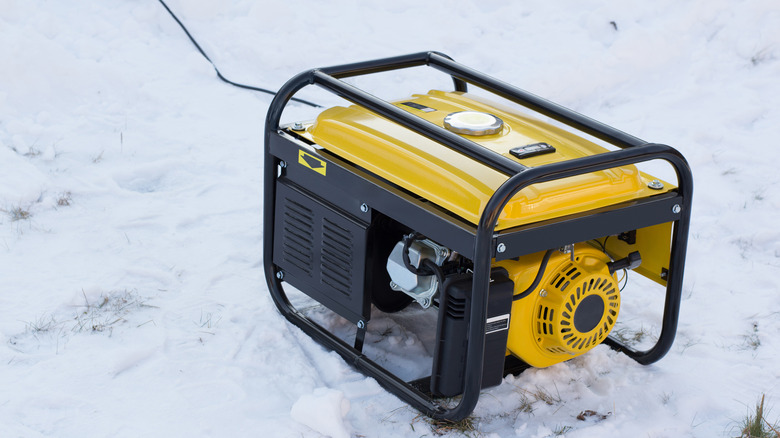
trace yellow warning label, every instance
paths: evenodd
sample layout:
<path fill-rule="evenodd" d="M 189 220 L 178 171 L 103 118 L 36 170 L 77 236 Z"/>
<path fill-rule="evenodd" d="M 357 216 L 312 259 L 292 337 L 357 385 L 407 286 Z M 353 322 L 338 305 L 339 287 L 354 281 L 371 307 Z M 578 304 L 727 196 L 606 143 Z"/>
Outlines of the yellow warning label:
<path fill-rule="evenodd" d="M 327 163 L 325 161 L 318 158 L 299 149 L 299 158 L 298 162 L 303 165 L 323 175 L 326 175 L 326 167 Z"/>

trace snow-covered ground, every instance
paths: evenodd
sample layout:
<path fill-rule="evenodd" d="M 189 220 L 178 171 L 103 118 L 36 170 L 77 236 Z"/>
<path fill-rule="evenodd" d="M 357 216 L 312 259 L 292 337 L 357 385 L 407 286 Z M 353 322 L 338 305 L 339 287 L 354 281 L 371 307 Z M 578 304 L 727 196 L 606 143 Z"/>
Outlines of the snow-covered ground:
<path fill-rule="evenodd" d="M 417 413 L 301 333 L 279 315 L 267 294 L 261 260 L 262 126 L 270 97 L 223 84 L 158 2 L 0 0 L 0 436 L 251 436 L 416 437 L 435 433 Z M 274 89 L 304 69 L 428 50 L 441 50 L 459 61 L 645 139 L 675 146 L 690 160 L 696 182 L 692 226 L 679 331 L 673 350 L 661 361 L 645 368 L 603 346 L 571 362 L 526 372 L 484 392 L 474 413 L 475 435 L 494 437 L 599 436 L 702 437 L 739 435 L 738 423 L 764 392 L 771 420 L 780 418 L 780 180 L 780 4 L 776 0 L 615 2 L 593 1 L 453 1 L 219 2 L 171 0 L 170 4 L 224 73 L 234 80 Z M 358 82 L 383 97 L 396 98 L 450 84 L 439 74 L 422 70 L 419 76 L 399 73 Z M 419 339 L 389 325 L 383 335 L 400 348 L 411 348 Z M 300 95 L 328 106 L 340 101 L 308 89 Z M 287 117 L 311 117 L 311 110 L 293 105 Z M 575 418 L 589 409 L 600 415 Z"/>

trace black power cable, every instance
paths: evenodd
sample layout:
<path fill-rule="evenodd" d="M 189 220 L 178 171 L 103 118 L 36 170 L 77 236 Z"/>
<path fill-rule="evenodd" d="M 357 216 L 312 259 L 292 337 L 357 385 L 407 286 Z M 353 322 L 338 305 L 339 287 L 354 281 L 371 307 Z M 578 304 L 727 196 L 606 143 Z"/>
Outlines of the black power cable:
<path fill-rule="evenodd" d="M 542 278 L 545 271 L 551 255 L 553 253 L 553 249 L 551 249 L 546 251 L 542 259 L 542 261 L 535 277 L 531 285 L 524 291 L 519 294 L 513 295 L 513 301 L 516 301 L 520 299 L 524 298 L 533 292 L 539 284 Z"/>
<path fill-rule="evenodd" d="M 243 84 L 237 83 L 230 80 L 223 76 L 214 63 L 196 41 L 184 25 L 163 0 L 158 0 L 182 29 L 190 40 L 202 55 L 213 67 L 219 79 L 231 85 L 241 88 L 260 92 L 272 95 L 276 95 L 276 92 L 266 89 Z M 293 97 L 291 100 L 297 102 L 316 108 L 322 108 L 322 106 L 312 102 Z"/>
<path fill-rule="evenodd" d="M 430 268 L 430 264 L 424 263 L 427 259 L 423 259 L 418 262 L 419 268 L 414 267 L 410 262 L 410 258 L 408 253 L 411 243 L 416 240 L 423 240 L 426 238 L 422 234 L 415 232 L 403 237 L 403 242 L 404 244 L 402 252 L 402 259 L 405 266 L 412 274 L 425 276 L 434 275 L 436 270 Z"/>

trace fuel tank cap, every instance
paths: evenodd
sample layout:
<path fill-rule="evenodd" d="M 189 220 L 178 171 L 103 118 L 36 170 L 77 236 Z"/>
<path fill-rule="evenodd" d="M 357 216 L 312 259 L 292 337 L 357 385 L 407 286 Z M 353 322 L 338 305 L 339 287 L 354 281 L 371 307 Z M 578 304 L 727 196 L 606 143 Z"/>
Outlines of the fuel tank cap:
<path fill-rule="evenodd" d="M 456 133 L 477 136 L 496 134 L 501 132 L 503 126 L 503 122 L 500 118 L 488 113 L 473 111 L 462 111 L 448 114 L 444 119 L 443 124 L 446 129 Z"/>

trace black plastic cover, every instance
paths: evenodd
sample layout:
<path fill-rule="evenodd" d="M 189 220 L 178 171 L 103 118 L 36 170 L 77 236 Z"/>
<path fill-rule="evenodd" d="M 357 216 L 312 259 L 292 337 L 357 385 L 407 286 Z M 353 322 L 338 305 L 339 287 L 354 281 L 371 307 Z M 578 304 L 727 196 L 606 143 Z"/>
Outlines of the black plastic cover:
<path fill-rule="evenodd" d="M 543 154 L 552 153 L 556 151 L 555 147 L 547 143 L 540 142 L 537 143 L 516 147 L 510 150 L 510 153 L 517 158 L 526 158 Z"/>
<path fill-rule="evenodd" d="M 441 396 L 454 396 L 463 393 L 467 346 L 468 318 L 470 311 L 472 284 L 472 276 L 467 273 L 448 277 L 443 286 L 440 301 L 437 331 L 437 343 L 435 347 L 431 380 L 431 393 Z M 501 383 L 504 373 L 504 366 L 514 283 L 510 280 L 506 271 L 500 268 L 492 269 L 488 299 L 487 320 L 485 332 L 485 349 L 483 359 L 482 388 L 495 386 Z"/>

